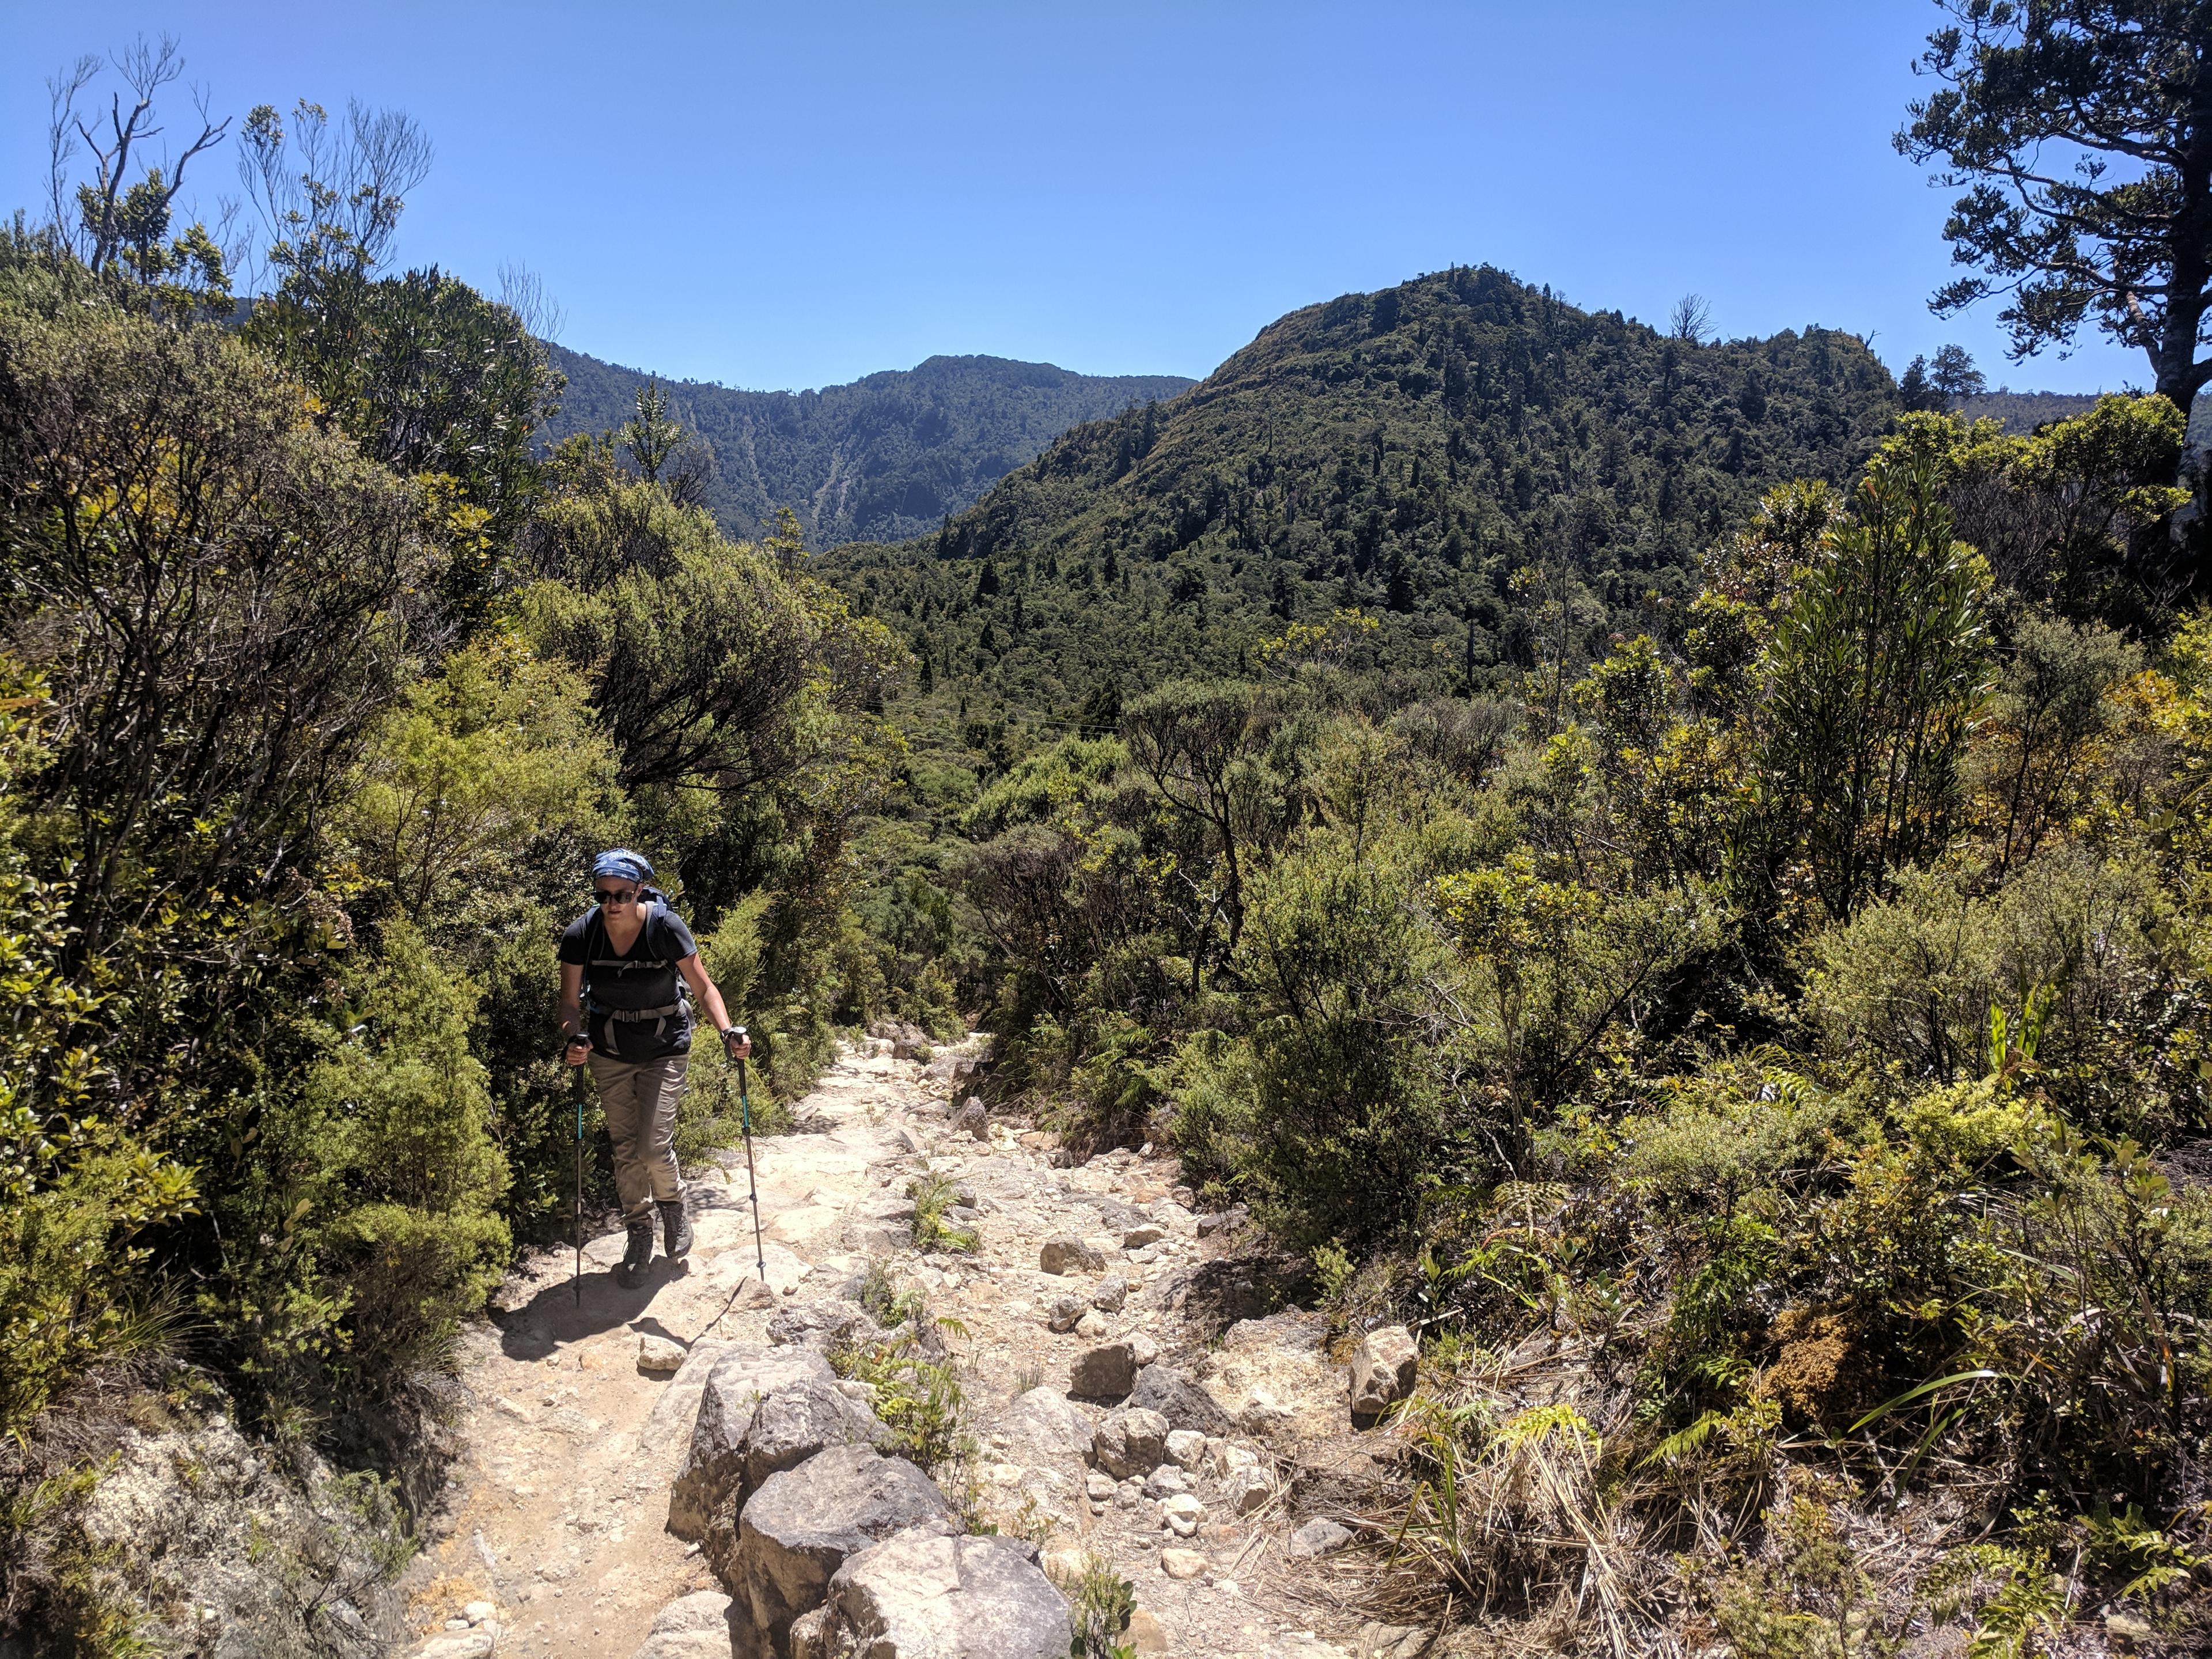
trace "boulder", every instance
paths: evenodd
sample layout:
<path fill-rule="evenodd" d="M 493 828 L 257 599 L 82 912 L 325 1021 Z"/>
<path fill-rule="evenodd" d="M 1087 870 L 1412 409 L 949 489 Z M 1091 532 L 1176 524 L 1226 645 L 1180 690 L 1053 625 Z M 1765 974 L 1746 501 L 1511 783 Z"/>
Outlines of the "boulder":
<path fill-rule="evenodd" d="M 886 1333 L 864 1309 L 847 1298 L 829 1297 L 782 1307 L 770 1318 L 765 1332 L 769 1344 L 781 1346 L 801 1346 L 823 1353 L 836 1347 L 881 1340 Z"/>
<path fill-rule="evenodd" d="M 1040 1268 L 1047 1273 L 1062 1276 L 1079 1272 L 1094 1273 L 1103 1269 L 1103 1259 L 1102 1255 L 1073 1233 L 1064 1231 L 1053 1234 L 1044 1241 L 1040 1251 Z"/>
<path fill-rule="evenodd" d="M 1187 1471 L 1198 1469 L 1205 1458 L 1206 1437 L 1200 1432 L 1186 1429 L 1172 1429 L 1164 1439 L 1167 1457 L 1177 1467 Z"/>
<path fill-rule="evenodd" d="M 732 1598 L 720 1592 L 708 1589 L 687 1595 L 665 1606 L 654 1619 L 646 1642 L 633 1652 L 632 1659 L 728 1659 L 732 1647 L 727 1617 Z"/>
<path fill-rule="evenodd" d="M 1351 1543 L 1353 1535 L 1349 1529 L 1336 1522 L 1324 1519 L 1316 1519 L 1306 1523 L 1291 1534 L 1285 1546 L 1286 1554 L 1294 1559 L 1310 1559 L 1330 1553 Z"/>
<path fill-rule="evenodd" d="M 1175 1368 L 1159 1362 L 1146 1365 L 1137 1376 L 1127 1403 L 1160 1413 L 1174 1429 L 1192 1431 L 1206 1437 L 1222 1437 L 1231 1432 L 1234 1426 L 1228 1413 L 1206 1389 Z"/>
<path fill-rule="evenodd" d="M 1419 1357 L 1416 1341 L 1405 1326 L 1391 1326 L 1370 1333 L 1354 1350 L 1349 1374 L 1350 1413 L 1356 1425 L 1370 1425 L 1392 1406 L 1411 1395 L 1415 1386 Z"/>
<path fill-rule="evenodd" d="M 1158 1243 L 1166 1237 L 1165 1230 L 1155 1223 L 1141 1223 L 1123 1234 L 1122 1243 L 1125 1249 L 1133 1251 Z"/>
<path fill-rule="evenodd" d="M 748 1496 L 780 1472 L 794 1468 L 830 1447 L 879 1444 L 888 1431 L 867 1407 L 847 1396 L 840 1385 L 810 1376 L 772 1391 L 758 1401 L 741 1443 L 742 1482 L 712 1511 L 702 1542 L 702 1553 L 709 1567 L 723 1579 L 738 1544 L 738 1515 Z"/>
<path fill-rule="evenodd" d="M 1079 1352 L 1073 1363 L 1068 1393 L 1073 1397 L 1112 1402 L 1126 1401 L 1137 1380 L 1139 1362 L 1129 1341 L 1121 1340 L 1092 1346 Z"/>
<path fill-rule="evenodd" d="M 880 1445 L 889 1431 L 866 1406 L 845 1395 L 842 1384 L 810 1376 L 767 1394 L 756 1407 L 743 1444 L 745 1490 L 756 1490 L 774 1474 L 794 1468 L 829 1447 L 860 1444 Z"/>
<path fill-rule="evenodd" d="M 1129 1289 L 1127 1279 L 1121 1273 L 1109 1273 L 1099 1279 L 1092 1292 L 1091 1305 L 1101 1312 L 1111 1313 L 1120 1311 L 1124 1305 Z"/>
<path fill-rule="evenodd" d="M 955 1133 L 967 1134 L 977 1140 L 988 1139 L 988 1113 L 979 1097 L 971 1097 L 953 1115 L 951 1127 Z"/>
<path fill-rule="evenodd" d="M 733 1500 L 744 1480 L 744 1443 L 757 1402 L 773 1390 L 811 1376 L 832 1384 L 836 1377 L 821 1355 L 808 1348 L 732 1342 L 715 1356 L 702 1384 L 688 1449 L 671 1490 L 667 1530 L 687 1541 L 702 1541 L 714 1513 Z M 685 1373 L 681 1371 L 672 1389 L 683 1386 Z"/>
<path fill-rule="evenodd" d="M 918 1027 L 909 1024 L 900 1024 L 894 1027 L 890 1035 L 893 1058 L 898 1060 L 910 1060 L 917 1058 L 921 1051 L 928 1046 L 928 1036 Z"/>
<path fill-rule="evenodd" d="M 887 1538 L 912 1528 L 946 1535 L 958 1532 L 959 1524 L 945 1498 L 918 1468 L 902 1459 L 880 1457 L 869 1445 L 848 1445 L 828 1449 L 797 1468 L 771 1475 L 747 1500 L 740 1515 L 736 1551 L 724 1569 L 722 1581 L 738 1605 L 732 1619 L 745 1625 L 754 1647 L 737 1643 L 737 1652 L 787 1653 L 793 1621 L 822 1605 L 830 1581 L 849 1558 Z"/>
<path fill-rule="evenodd" d="M 871 1659 L 1063 1659 L 1070 1650 L 1072 1632 L 1067 1604 L 1033 1560 L 1034 1549 L 1005 1537 L 908 1535 L 877 1544 L 847 1560 L 831 1583 L 817 1630 L 805 1639 L 822 1644 L 802 1653 L 795 1628 L 792 1659 L 823 1659 L 836 1652 L 865 1654 Z"/>
<path fill-rule="evenodd" d="M 1085 1305 L 1073 1294 L 1062 1294 L 1053 1300 L 1047 1310 L 1048 1328 L 1057 1334 L 1064 1334 L 1075 1328 L 1086 1312 Z"/>
<path fill-rule="evenodd" d="M 1166 1461 L 1169 1425 L 1158 1412 L 1139 1408 L 1118 1410 L 1109 1414 L 1095 1432 L 1093 1453 L 1099 1467 L 1119 1480 L 1142 1479 Z"/>
<path fill-rule="evenodd" d="M 1088 1416 L 1077 1406 L 1054 1389 L 1040 1386 L 1020 1395 L 993 1426 L 993 1431 L 1050 1460 L 1062 1458 L 1087 1461 L 1094 1450 L 1095 1431 Z"/>

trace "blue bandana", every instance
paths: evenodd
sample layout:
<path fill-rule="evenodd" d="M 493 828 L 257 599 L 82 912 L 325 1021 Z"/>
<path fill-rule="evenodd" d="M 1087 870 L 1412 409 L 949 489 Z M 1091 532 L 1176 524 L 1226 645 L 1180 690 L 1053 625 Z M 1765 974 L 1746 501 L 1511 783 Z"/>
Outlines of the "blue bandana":
<path fill-rule="evenodd" d="M 594 879 L 611 877 L 642 884 L 653 878 L 653 872 L 648 861 L 635 852 L 623 848 L 600 853 L 594 861 L 592 872 Z"/>

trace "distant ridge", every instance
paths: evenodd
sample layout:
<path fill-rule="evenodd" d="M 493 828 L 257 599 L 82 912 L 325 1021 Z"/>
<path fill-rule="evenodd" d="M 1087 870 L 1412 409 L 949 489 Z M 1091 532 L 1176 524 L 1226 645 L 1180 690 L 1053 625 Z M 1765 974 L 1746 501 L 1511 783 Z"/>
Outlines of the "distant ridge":
<path fill-rule="evenodd" d="M 1992 418 L 2000 422 L 2008 434 L 2027 434 L 2044 424 L 2082 415 L 2095 404 L 2100 394 L 2070 394 L 2041 392 L 2016 392 L 2002 387 L 1962 402 L 1958 412 L 1970 419 Z M 2191 446 L 2202 450 L 2212 434 L 2212 397 L 2200 397 L 2191 412 L 2189 436 Z"/>
<path fill-rule="evenodd" d="M 864 609 L 890 623 L 929 665 L 930 677 L 1064 717 L 1175 676 L 1249 672 L 1262 639 L 1355 607 L 1379 625 L 1360 650 L 1419 690 L 1487 685 L 1550 659 L 1573 673 L 1616 633 L 1668 632 L 1699 588 L 1698 555 L 1779 481 L 1808 477 L 1847 483 L 1890 425 L 1899 404 L 1892 376 L 1857 336 L 1820 327 L 1718 343 L 1670 338 L 1614 311 L 1584 311 L 1492 268 L 1462 268 L 1303 308 L 1277 320 L 1183 397 L 1070 430 L 934 534 L 896 546 L 848 545 L 818 563 Z"/>
<path fill-rule="evenodd" d="M 1153 401 L 1172 398 L 1194 383 L 1176 376 L 1090 376 L 1052 366 L 987 356 L 939 356 L 908 370 L 881 372 L 848 384 L 798 392 L 739 391 L 709 382 L 666 380 L 678 416 L 708 442 L 714 460 L 703 501 L 727 531 L 755 537 L 784 505 L 796 512 L 811 549 L 855 540 L 898 540 L 933 530 L 1068 429 Z M 544 441 L 617 426 L 633 414 L 635 389 L 648 374 L 556 345 L 550 355 L 568 380 L 561 412 L 544 430 Z"/>

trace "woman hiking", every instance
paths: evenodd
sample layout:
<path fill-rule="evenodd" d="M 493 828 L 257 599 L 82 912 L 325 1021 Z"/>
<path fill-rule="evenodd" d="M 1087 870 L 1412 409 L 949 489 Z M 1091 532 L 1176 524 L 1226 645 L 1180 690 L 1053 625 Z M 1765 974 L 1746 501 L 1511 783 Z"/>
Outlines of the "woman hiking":
<path fill-rule="evenodd" d="M 718 1032 L 731 1059 L 750 1055 L 744 1029 L 731 1023 L 721 995 L 702 966 L 692 933 L 650 884 L 654 871 L 639 854 L 620 848 L 599 854 L 592 869 L 593 908 L 568 925 L 562 936 L 560 1022 L 568 1065 L 591 1065 L 613 1148 L 617 1184 L 629 1240 L 616 1279 L 626 1288 L 636 1285 L 653 1256 L 653 1207 L 660 1210 L 665 1253 L 672 1260 L 687 1254 L 692 1237 L 672 1142 L 692 1041 L 692 1003 L 695 999 Z"/>

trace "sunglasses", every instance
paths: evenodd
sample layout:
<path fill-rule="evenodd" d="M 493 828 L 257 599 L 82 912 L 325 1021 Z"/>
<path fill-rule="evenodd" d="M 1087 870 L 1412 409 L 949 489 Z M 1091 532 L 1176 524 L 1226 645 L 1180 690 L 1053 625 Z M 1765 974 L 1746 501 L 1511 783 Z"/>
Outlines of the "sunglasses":
<path fill-rule="evenodd" d="M 593 888 L 593 896 L 601 904 L 624 904 L 635 902 L 638 896 L 636 890 L 616 890 Z"/>

